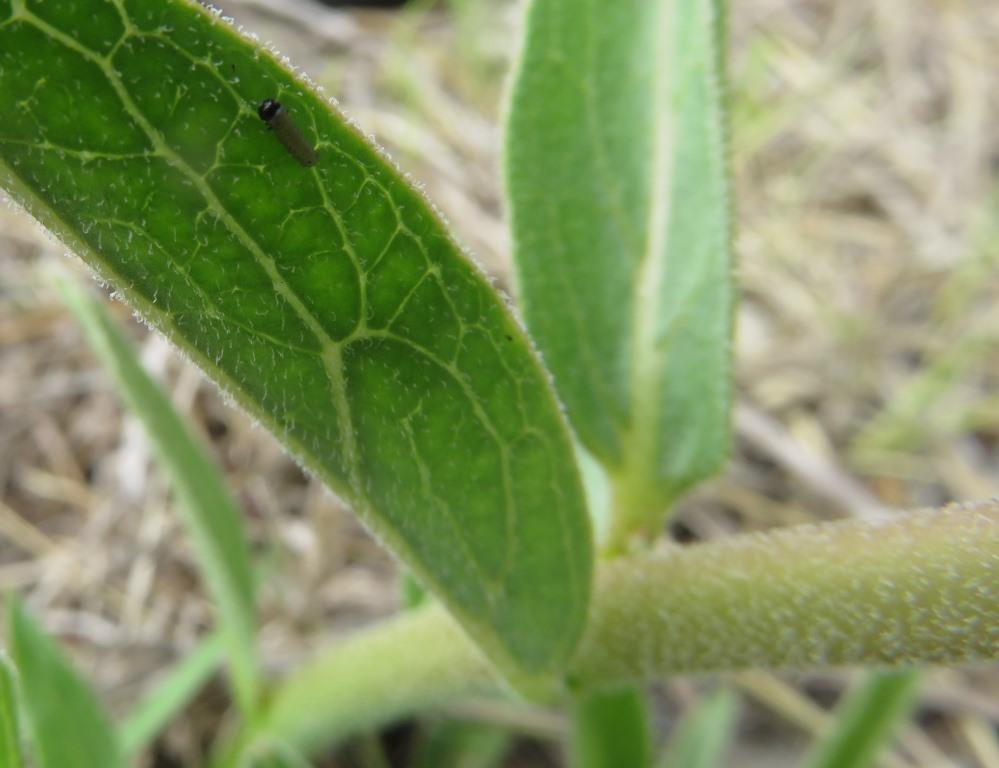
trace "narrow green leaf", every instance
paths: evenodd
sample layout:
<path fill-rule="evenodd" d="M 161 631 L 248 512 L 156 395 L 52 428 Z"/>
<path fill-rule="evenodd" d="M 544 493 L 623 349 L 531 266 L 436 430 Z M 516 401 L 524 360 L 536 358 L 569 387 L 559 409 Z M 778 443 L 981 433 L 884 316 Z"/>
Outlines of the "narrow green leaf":
<path fill-rule="evenodd" d="M 23 764 L 21 749 L 18 710 L 18 701 L 15 675 L 4 655 L 0 652 L 0 768 L 21 768 Z"/>
<path fill-rule="evenodd" d="M 615 768 L 622 765 L 631 768 L 644 768 L 650 765 L 651 757 L 650 729 L 644 691 L 639 688 L 625 688 L 615 691 L 594 692 L 582 696 L 574 702 L 572 743 L 573 760 L 572 764 L 578 768 Z"/>
<path fill-rule="evenodd" d="M 65 301 L 75 315 L 91 345 L 113 377 L 128 406 L 144 425 L 160 461 L 169 475 L 177 494 L 178 506 L 194 545 L 205 581 L 218 607 L 227 643 L 228 657 L 235 692 L 244 712 L 254 711 L 258 683 L 255 644 L 256 632 L 252 577 L 248 545 L 244 534 L 240 512 L 205 447 L 195 438 L 159 386 L 147 375 L 133 350 L 101 304 L 68 279 L 60 279 L 59 286 Z"/>
<path fill-rule="evenodd" d="M 8 635 L 21 684 L 22 700 L 32 736 L 38 768 L 123 768 L 124 764 L 114 729 L 92 689 L 76 672 L 52 639 L 48 637 L 27 613 L 17 598 L 9 600 Z"/>
<path fill-rule="evenodd" d="M 591 577 L 590 532 L 570 438 L 545 373 L 503 301 L 457 247 L 425 199 L 330 104 L 270 54 L 191 0 L 60 0 L 9 0 L 0 4 L 0 102 L 13 105 L 0 125 L 0 185 L 52 230 L 355 508 L 362 518 L 451 609 L 481 644 L 507 669 L 539 674 L 564 668 L 585 620 Z M 257 115 L 258 104 L 276 97 L 319 158 L 305 168 Z"/>
<path fill-rule="evenodd" d="M 833 728 L 818 744 L 806 763 L 809 768 L 865 768 L 873 764 L 881 751 L 887 747 L 900 726 L 905 722 L 915 703 L 922 677 L 918 670 L 871 672 L 862 683 L 849 693 L 837 710 Z"/>
<path fill-rule="evenodd" d="M 216 672 L 220 666 L 226 645 L 224 636 L 219 632 L 205 638 L 173 668 L 149 691 L 142 698 L 119 727 L 121 741 L 126 755 L 135 755 L 148 746 L 177 713 L 181 711 Z"/>
<path fill-rule="evenodd" d="M 736 697 L 725 689 L 721 689 L 701 702 L 681 720 L 671 737 L 669 745 L 659 764 L 659 768 L 712 768 L 725 765 L 722 758 L 732 736 L 738 710 Z"/>
<path fill-rule="evenodd" d="M 615 542 L 637 529 L 655 525 L 662 510 L 685 488 L 717 470 L 728 450 L 733 287 L 731 277 L 729 196 L 724 133 L 722 0 L 585 0 L 534 0 L 528 4 L 526 41 L 515 79 L 506 136 L 506 168 L 519 286 L 527 323 L 540 346 L 580 439 L 613 475 L 616 499 Z"/>

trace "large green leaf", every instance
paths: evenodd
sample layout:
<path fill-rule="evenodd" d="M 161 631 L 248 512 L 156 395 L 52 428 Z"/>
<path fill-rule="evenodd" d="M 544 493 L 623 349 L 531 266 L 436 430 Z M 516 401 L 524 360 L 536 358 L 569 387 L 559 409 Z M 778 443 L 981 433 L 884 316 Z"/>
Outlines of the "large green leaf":
<path fill-rule="evenodd" d="M 133 413 L 141 420 L 176 491 L 184 523 L 192 538 L 204 578 L 219 608 L 235 695 L 247 715 L 255 710 L 258 688 L 258 673 L 255 649 L 256 622 L 249 550 L 243 529 L 240 511 L 226 488 L 222 477 L 205 448 L 197 441 L 161 389 L 145 372 L 136 354 L 101 304 L 69 280 L 62 280 L 60 287 L 66 302 L 76 316 L 88 340 L 110 373 Z M 165 705 L 169 698 L 162 696 L 157 700 Z"/>
<path fill-rule="evenodd" d="M 51 638 L 47 636 L 28 614 L 18 599 L 10 599 L 8 633 L 21 684 L 22 697 L 32 736 L 39 768 L 122 768 L 124 764 L 113 726 L 91 688 L 77 673 Z"/>
<path fill-rule="evenodd" d="M 723 126 L 721 0 L 534 0 L 528 4 L 526 42 L 513 89 L 506 142 L 506 167 L 519 283 L 526 319 L 544 354 L 581 442 L 608 468 L 616 487 L 616 538 L 658 522 L 658 514 L 686 487 L 717 470 L 727 451 L 732 303 L 729 202 Z"/>
<path fill-rule="evenodd" d="M 83 258 L 353 506 L 371 528 L 440 596 L 499 663 L 530 673 L 560 669 L 575 646 L 584 621 L 591 577 L 589 529 L 569 438 L 546 376 L 506 306 L 451 239 L 423 197 L 329 104 L 267 52 L 190 0 L 0 0 L 0 102 L 8 106 L 0 128 L 0 184 Z M 277 98 L 318 154 L 318 164 L 303 168 L 256 115 L 262 99 Z"/>

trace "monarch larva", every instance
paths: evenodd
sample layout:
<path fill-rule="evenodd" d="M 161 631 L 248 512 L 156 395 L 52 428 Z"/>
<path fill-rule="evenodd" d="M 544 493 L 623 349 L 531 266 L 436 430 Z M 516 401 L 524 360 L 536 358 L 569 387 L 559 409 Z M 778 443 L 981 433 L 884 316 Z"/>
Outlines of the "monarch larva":
<path fill-rule="evenodd" d="M 292 120 L 285 108 L 276 99 L 266 99 L 260 105 L 258 109 L 259 116 L 273 131 L 286 150 L 304 166 L 311 166 L 316 163 L 317 157 L 315 150 L 308 142 L 304 136 Z"/>

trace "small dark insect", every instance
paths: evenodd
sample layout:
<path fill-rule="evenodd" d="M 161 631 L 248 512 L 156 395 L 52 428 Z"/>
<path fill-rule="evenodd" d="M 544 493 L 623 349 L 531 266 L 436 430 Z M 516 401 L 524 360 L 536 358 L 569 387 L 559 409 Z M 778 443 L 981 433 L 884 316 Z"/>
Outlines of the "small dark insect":
<path fill-rule="evenodd" d="M 316 152 L 292 120 L 285 108 L 277 101 L 273 99 L 267 99 L 260 104 L 258 111 L 259 116 L 273 131 L 286 150 L 305 167 L 314 165 L 317 160 Z"/>

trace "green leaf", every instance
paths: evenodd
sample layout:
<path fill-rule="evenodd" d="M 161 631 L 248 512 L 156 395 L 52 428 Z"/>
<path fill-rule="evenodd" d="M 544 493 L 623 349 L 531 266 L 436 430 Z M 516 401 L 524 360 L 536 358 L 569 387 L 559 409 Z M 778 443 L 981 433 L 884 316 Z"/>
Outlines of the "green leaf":
<path fill-rule="evenodd" d="M 591 578 L 591 540 L 568 432 L 544 372 L 512 315 L 482 275 L 457 247 L 425 199 L 324 99 L 271 55 L 191 0 L 150 3 L 138 0 L 0 0 L 0 102 L 11 106 L 0 128 L 0 185 L 89 263 L 150 322 L 160 329 L 352 506 L 363 519 L 450 608 L 480 643 L 507 669 L 538 674 L 561 669 L 577 643 L 585 618 Z M 265 98 L 277 98 L 318 155 L 318 164 L 304 168 L 257 116 L 257 107 Z"/>
<path fill-rule="evenodd" d="M 121 741 L 126 755 L 135 755 L 148 746 L 177 713 L 181 711 L 215 673 L 220 665 L 226 645 L 222 634 L 216 633 L 205 638 L 193 649 L 150 690 L 143 697 L 119 727 Z"/>
<path fill-rule="evenodd" d="M 0 768 L 20 768 L 23 764 L 21 749 L 18 710 L 18 701 L 15 676 L 6 658 L 0 653 Z"/>
<path fill-rule="evenodd" d="M 572 745 L 573 757 L 572 765 L 578 768 L 614 768 L 619 765 L 631 768 L 644 768 L 650 765 L 651 750 L 648 715 L 644 692 L 639 688 L 624 688 L 616 691 L 601 691 L 582 695 L 574 701 Z"/>
<path fill-rule="evenodd" d="M 427 725 L 408 764 L 413 768 L 497 768 L 502 765 L 513 744 L 514 739 L 508 730 L 489 723 L 467 722 L 447 720 Z"/>
<path fill-rule="evenodd" d="M 426 591 L 423 587 L 413 576 L 409 571 L 402 571 L 398 578 L 398 588 L 400 600 L 403 607 L 408 610 L 416 608 L 423 604 L 429 599 Z"/>
<path fill-rule="evenodd" d="M 726 689 L 721 689 L 701 702 L 683 717 L 672 736 L 668 748 L 659 764 L 659 768 L 710 768 L 727 764 L 721 760 L 732 735 L 738 710 L 736 697 Z"/>
<path fill-rule="evenodd" d="M 864 768 L 873 765 L 880 752 L 888 746 L 893 736 L 909 715 L 916 700 L 922 676 L 918 670 L 871 672 L 862 683 L 855 688 L 837 708 L 835 722 L 831 731 L 818 744 L 805 764 L 810 768 Z"/>
<path fill-rule="evenodd" d="M 21 683 L 22 702 L 31 731 L 39 768 L 122 768 L 124 764 L 114 729 L 92 689 L 76 672 L 60 650 L 27 613 L 17 598 L 9 600 L 8 636 Z"/>
<path fill-rule="evenodd" d="M 252 752 L 238 761 L 236 768 L 310 768 L 311 764 L 306 757 L 292 747 L 283 744 L 273 743 L 261 743 Z"/>
<path fill-rule="evenodd" d="M 729 196 L 724 132 L 722 0 L 624 1 L 533 0 L 528 6 L 526 41 L 515 79 L 506 136 L 506 168 L 519 286 L 527 323 L 538 342 L 581 441 L 602 462 L 614 480 L 618 520 L 612 537 L 618 542 L 633 530 L 656 526 L 660 512 L 687 487 L 716 471 L 728 450 L 733 287 L 731 277 Z"/>
<path fill-rule="evenodd" d="M 252 575 L 248 545 L 244 534 L 240 512 L 205 447 L 192 434 L 161 389 L 145 372 L 134 351 L 101 305 L 68 279 L 60 279 L 59 286 L 65 300 L 82 327 L 88 340 L 114 379 L 129 408 L 143 423 L 159 458 L 174 486 L 185 525 L 192 539 L 205 581 L 218 606 L 227 645 L 229 663 L 236 695 L 244 712 L 254 712 L 258 687 L 255 645 L 255 618 Z"/>

